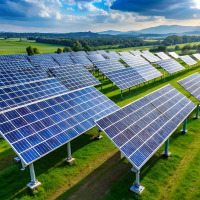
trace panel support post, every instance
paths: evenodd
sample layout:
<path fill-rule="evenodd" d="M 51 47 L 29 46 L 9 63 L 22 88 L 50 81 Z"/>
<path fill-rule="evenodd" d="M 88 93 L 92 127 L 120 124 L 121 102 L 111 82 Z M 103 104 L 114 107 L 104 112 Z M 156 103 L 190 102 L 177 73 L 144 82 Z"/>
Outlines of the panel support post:
<path fill-rule="evenodd" d="M 196 117 L 195 115 L 194 119 L 198 119 L 199 117 L 199 103 L 197 106 Z"/>
<path fill-rule="evenodd" d="M 102 87 L 103 83 L 102 78 L 102 72 L 101 75 L 101 94 L 102 92 Z"/>
<path fill-rule="evenodd" d="M 68 163 L 71 163 L 75 161 L 75 158 L 72 158 L 71 153 L 71 145 L 69 141 L 67 144 L 68 157 L 64 160 Z"/>
<path fill-rule="evenodd" d="M 100 135 L 101 130 L 102 131 L 97 125 L 97 137 L 96 135 L 95 140 L 99 140 L 104 136 Z"/>
<path fill-rule="evenodd" d="M 135 193 L 140 194 L 144 191 L 145 187 L 141 186 L 139 182 L 140 175 L 140 171 L 133 168 L 130 170 L 136 173 L 136 183 L 130 188 L 130 192 L 131 191 Z"/>
<path fill-rule="evenodd" d="M 123 153 L 121 151 L 120 153 L 120 159 L 123 159 L 125 157 Z"/>
<path fill-rule="evenodd" d="M 121 100 L 123 100 L 122 89 L 121 91 Z"/>
<path fill-rule="evenodd" d="M 181 133 L 186 133 L 188 131 L 186 130 L 187 124 L 187 117 L 184 121 L 183 128 L 181 131 L 183 132 Z"/>
<path fill-rule="evenodd" d="M 27 185 L 30 189 L 31 190 L 33 191 L 38 188 L 41 184 L 40 181 L 39 183 L 35 176 L 35 173 L 33 163 L 29 165 L 30 172 L 31 178 L 31 183 L 30 183 Z"/>
<path fill-rule="evenodd" d="M 171 154 L 171 152 L 168 152 L 169 142 L 169 138 L 168 138 L 165 143 L 165 150 L 162 155 L 165 157 L 169 157 Z"/>

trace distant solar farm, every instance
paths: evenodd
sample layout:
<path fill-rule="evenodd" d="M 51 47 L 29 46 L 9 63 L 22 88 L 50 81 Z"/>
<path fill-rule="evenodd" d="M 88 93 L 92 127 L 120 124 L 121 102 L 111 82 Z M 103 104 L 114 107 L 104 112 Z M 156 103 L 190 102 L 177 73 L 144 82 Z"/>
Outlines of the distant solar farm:
<path fill-rule="evenodd" d="M 185 74 L 190 70 L 196 69 L 200 58 L 200 53 L 192 56 L 180 56 L 173 52 L 168 54 L 159 51 L 155 55 L 148 51 L 111 52 L 100 51 L 84 52 L 86 51 L 45 54 L 37 54 L 30 56 L 25 54 L 0 56 L 0 137 L 6 141 L 16 154 L 14 160 L 22 165 L 22 170 L 29 166 L 31 178 L 27 186 L 33 191 L 39 188 L 43 183 L 36 178 L 33 164 L 62 146 L 67 144 L 67 154 L 66 163 L 73 163 L 77 158 L 72 157 L 72 147 L 70 142 L 95 127 L 98 131 L 96 137 L 97 142 L 105 140 L 99 132 L 104 132 L 109 139 L 132 166 L 132 171 L 136 173 L 136 182 L 130 186 L 130 191 L 140 195 L 148 185 L 140 186 L 140 173 L 143 167 L 164 144 L 163 155 L 166 159 L 174 153 L 168 151 L 170 138 L 183 122 L 182 134 L 187 132 L 187 119 L 196 108 L 195 120 L 199 117 L 199 106 L 170 84 L 166 82 L 164 86 L 154 89 L 150 84 L 159 81 L 165 82 L 166 78 L 173 79 L 177 75 Z M 126 100 L 128 90 L 135 89 L 139 91 L 141 86 L 148 84 L 145 95 L 141 94 L 140 98 L 133 100 L 127 105 L 120 107 L 104 94 L 104 85 L 105 76 L 112 84 L 111 91 L 114 85 L 120 91 L 117 95 L 118 103 Z M 197 72 L 175 81 L 199 102 L 200 98 L 200 74 Z M 183 66 L 179 61 L 186 64 Z"/>

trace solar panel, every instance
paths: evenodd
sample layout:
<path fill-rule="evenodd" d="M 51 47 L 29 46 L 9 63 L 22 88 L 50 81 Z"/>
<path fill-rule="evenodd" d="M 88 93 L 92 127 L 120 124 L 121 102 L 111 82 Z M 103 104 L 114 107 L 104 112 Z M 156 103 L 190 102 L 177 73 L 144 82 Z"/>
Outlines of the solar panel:
<path fill-rule="evenodd" d="M 176 89 L 170 85 L 168 85 L 150 94 L 145 96 L 145 98 L 146 98 L 156 107 L 173 123 L 177 126 L 179 126 L 184 120 L 196 107 L 196 105 L 181 93 Z"/>
<path fill-rule="evenodd" d="M 200 74 L 198 73 L 194 73 L 196 74 L 192 74 L 192 75 L 185 78 L 177 82 L 182 86 L 185 90 L 186 90 L 194 97 L 199 101 L 200 101 Z"/>
<path fill-rule="evenodd" d="M 133 55 L 128 52 L 117 52 L 122 56 L 127 56 L 130 57 L 128 56 L 133 57 Z"/>
<path fill-rule="evenodd" d="M 169 53 L 173 58 L 178 59 L 179 57 L 179 55 L 174 52 L 169 52 Z"/>
<path fill-rule="evenodd" d="M 170 59 L 166 60 L 162 60 L 155 62 L 170 74 L 174 73 L 175 72 L 182 71 L 180 70 L 185 70 L 185 69 L 180 63 L 173 59 Z"/>
<path fill-rule="evenodd" d="M 71 65 L 75 64 L 71 58 L 70 55 L 67 54 L 67 55 L 60 53 L 62 54 L 53 55 L 52 57 L 56 60 L 54 61 L 58 61 L 57 62 L 60 66 Z"/>
<path fill-rule="evenodd" d="M 158 58 L 161 58 L 163 60 L 172 59 L 170 57 L 163 52 L 157 52 L 156 55 L 160 57 Z"/>
<path fill-rule="evenodd" d="M 49 70 L 70 90 L 74 90 L 90 86 L 93 86 L 101 83 L 81 65 L 68 65 L 70 66 L 58 67 L 50 68 Z"/>
<path fill-rule="evenodd" d="M 92 62 L 100 61 L 104 61 L 106 59 L 100 54 L 96 54 L 92 55 L 88 55 L 87 58 Z"/>
<path fill-rule="evenodd" d="M 12 55 L 0 55 L 0 61 L 4 61 L 2 60 L 6 61 L 7 59 L 7 61 L 11 60 L 9 61 L 14 60 L 27 60 L 28 55 L 26 54 L 16 54 Z"/>
<path fill-rule="evenodd" d="M 105 117 L 95 121 L 95 122 L 106 134 L 117 147 L 125 156 L 134 167 L 139 170 L 145 164 L 170 136 L 174 131 L 177 127 L 171 122 L 160 112 L 146 99 L 144 97 L 132 103 L 131 103 L 124 107 Z"/>
<path fill-rule="evenodd" d="M 162 145 L 170 136 L 176 129 L 182 120 L 186 118 L 192 111 L 196 107 L 197 106 L 170 85 L 164 87 L 112 113 L 98 120 L 95 120 L 95 122 L 107 135 L 111 140 L 126 157 L 129 161 L 135 168 L 139 170 L 153 155 Z M 161 105 L 167 106 L 165 110 L 161 109 Z M 182 119 L 182 114 L 184 116 Z M 171 112 L 171 115 L 168 114 Z"/>
<path fill-rule="evenodd" d="M 88 51 L 87 54 L 90 55 L 98 54 L 98 52 L 96 51 Z"/>
<path fill-rule="evenodd" d="M 141 56 L 137 56 L 127 57 L 122 56 L 121 58 L 125 63 L 131 67 L 134 67 L 146 64 L 149 65 L 149 62 L 147 61 L 143 58 Z"/>
<path fill-rule="evenodd" d="M 106 51 L 102 50 L 97 50 L 96 52 L 102 55 L 106 54 Z"/>
<path fill-rule="evenodd" d="M 193 54 L 193 55 L 196 59 L 200 60 L 200 54 Z"/>
<path fill-rule="evenodd" d="M 49 78 L 49 75 L 45 72 L 42 70 L 38 68 L 23 68 L 21 69 L 5 70 L 1 70 L 0 73 L 0 88 L 5 86 L 17 84 L 28 82 L 35 81 L 43 79 Z"/>
<path fill-rule="evenodd" d="M 80 51 L 76 52 L 70 52 L 71 56 L 87 56 L 88 54 L 84 51 Z"/>
<path fill-rule="evenodd" d="M 143 53 L 138 50 L 134 51 L 131 51 L 129 52 L 135 56 L 139 56 Z"/>
<path fill-rule="evenodd" d="M 97 90 L 93 87 L 86 88 L 54 97 L 35 103 L 13 109 L 9 111 L 0 113 L 0 130 L 2 135 L 26 166 L 75 138 L 95 126 L 94 120 L 96 120 L 118 109 L 119 107 Z"/>
<path fill-rule="evenodd" d="M 114 51 L 110 51 L 109 53 L 105 53 L 104 56 L 109 59 L 118 59 L 119 60 L 121 56 L 118 55 L 120 54 L 118 54 Z"/>
<path fill-rule="evenodd" d="M 47 79 L 43 79 L 43 80 L 26 83 L 19 84 L 15 85 L 7 86 L 0 88 L 0 111 L 6 110 L 11 108 L 15 108 L 19 106 L 23 105 L 36 101 L 68 92 L 69 91 L 61 82 L 54 78 L 49 78 Z"/>
<path fill-rule="evenodd" d="M 185 62 L 188 66 L 191 66 L 198 63 L 189 56 L 187 55 L 184 56 L 179 56 L 180 59 Z"/>
<path fill-rule="evenodd" d="M 74 63 L 83 65 L 84 66 L 88 66 L 93 65 L 91 61 L 85 56 L 74 56 L 76 57 L 71 57 L 71 59 L 72 59 Z"/>
<path fill-rule="evenodd" d="M 33 67 L 29 61 L 27 60 L 13 60 L 15 61 L 11 60 L 13 61 L 8 60 L 10 61 L 6 60 L 7 61 L 3 60 L 5 61 L 0 61 L 0 70 L 3 69 L 7 69 L 20 68 L 18 69 L 22 68 Z"/>
<path fill-rule="evenodd" d="M 157 61 L 161 60 L 161 59 L 154 55 L 149 52 L 150 53 L 142 53 L 142 56 L 147 60 L 152 63 L 153 63 Z"/>
<path fill-rule="evenodd" d="M 138 85 L 145 82 L 156 78 L 163 75 L 158 71 L 158 70 L 151 66 L 150 69 L 148 66 L 144 65 L 141 69 L 135 70 L 137 69 L 133 68 L 132 67 L 119 70 L 110 72 L 103 72 L 111 81 L 115 83 L 117 87 L 118 87 L 122 90 Z"/>
<path fill-rule="evenodd" d="M 104 73 L 115 71 L 121 69 L 125 69 L 124 65 L 122 64 L 117 60 L 113 60 L 107 59 L 108 60 L 94 62 L 95 66 L 101 71 Z"/>

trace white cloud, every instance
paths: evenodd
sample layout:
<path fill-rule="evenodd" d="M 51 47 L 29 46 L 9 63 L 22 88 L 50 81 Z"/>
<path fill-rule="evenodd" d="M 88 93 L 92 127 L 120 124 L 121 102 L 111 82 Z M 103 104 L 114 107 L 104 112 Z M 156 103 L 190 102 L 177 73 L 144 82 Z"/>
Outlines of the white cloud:
<path fill-rule="evenodd" d="M 67 8 L 67 10 L 74 11 L 76 11 L 71 7 L 69 8 Z"/>

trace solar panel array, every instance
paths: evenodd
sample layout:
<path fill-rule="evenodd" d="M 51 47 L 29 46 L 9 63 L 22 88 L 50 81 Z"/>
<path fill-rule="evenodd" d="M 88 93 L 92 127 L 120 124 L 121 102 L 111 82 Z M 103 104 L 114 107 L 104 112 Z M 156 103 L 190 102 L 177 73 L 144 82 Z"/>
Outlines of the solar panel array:
<path fill-rule="evenodd" d="M 69 66 L 57 67 L 53 67 L 49 69 L 66 87 L 68 87 L 69 90 L 75 90 L 86 87 L 96 85 L 101 83 L 89 72 L 81 65 L 67 65 Z"/>
<path fill-rule="evenodd" d="M 60 66 L 71 65 L 75 64 L 71 58 L 70 55 L 63 56 L 62 54 L 59 54 L 51 56 L 56 60 L 54 61 L 58 61 L 57 62 Z"/>
<path fill-rule="evenodd" d="M 120 55 L 125 57 L 125 56 L 129 57 L 133 57 L 133 55 L 128 52 L 118 52 Z"/>
<path fill-rule="evenodd" d="M 88 66 L 93 65 L 91 61 L 85 56 L 73 56 L 75 57 L 71 57 L 71 58 L 75 64 L 80 64 L 84 66 Z"/>
<path fill-rule="evenodd" d="M 192 74 L 192 75 L 185 78 L 177 82 L 186 90 L 199 101 L 200 101 L 200 74 L 198 73 L 194 73 L 196 74 Z"/>
<path fill-rule="evenodd" d="M 171 59 L 168 55 L 163 52 L 157 52 L 156 55 L 160 57 L 158 58 L 161 58 L 163 60 Z"/>
<path fill-rule="evenodd" d="M 100 54 L 95 54 L 93 55 L 89 55 L 87 56 L 90 61 L 93 62 L 99 61 L 103 61 L 106 59 Z"/>
<path fill-rule="evenodd" d="M 149 62 L 145 60 L 145 59 L 140 56 L 125 57 L 123 55 L 121 58 L 125 63 L 131 67 L 134 67 L 146 64 L 149 64 Z"/>
<path fill-rule="evenodd" d="M 70 52 L 71 56 L 87 56 L 88 54 L 84 51 L 80 51 L 76 52 Z"/>
<path fill-rule="evenodd" d="M 169 53 L 173 58 L 178 59 L 179 57 L 179 55 L 174 52 L 169 52 Z"/>
<path fill-rule="evenodd" d="M 119 60 L 121 56 L 118 55 L 120 54 L 118 54 L 114 51 L 110 51 L 109 53 L 105 53 L 104 56 L 109 59 L 118 59 Z"/>
<path fill-rule="evenodd" d="M 189 56 L 187 55 L 184 56 L 179 56 L 180 59 L 185 62 L 188 66 L 191 66 L 198 63 Z"/>
<path fill-rule="evenodd" d="M 47 78 L 49 79 L 44 79 L 39 81 L 29 82 L 21 84 L 13 85 L 8 86 L 0 88 L 0 111 L 6 110 L 11 108 L 16 107 L 30 103 L 36 101 L 43 99 L 61 94 L 69 91 L 61 82 L 54 78 Z"/>
<path fill-rule="evenodd" d="M 193 55 L 196 59 L 200 60 L 200 54 L 193 54 Z"/>
<path fill-rule="evenodd" d="M 142 53 L 153 55 L 152 53 L 147 50 L 143 50 L 145 51 L 142 51 Z"/>
<path fill-rule="evenodd" d="M 98 52 L 96 51 L 88 51 L 87 54 L 90 55 L 98 54 Z"/>
<path fill-rule="evenodd" d="M 49 78 L 48 74 L 40 69 L 38 68 L 24 68 L 20 69 L 6 70 L 1 70 L 0 77 L 0 88 L 5 86 L 17 84 L 28 82 L 35 81 L 43 79 Z"/>
<path fill-rule="evenodd" d="M 97 50 L 97 54 L 98 53 L 102 55 L 106 54 L 106 51 L 102 50 Z"/>
<path fill-rule="evenodd" d="M 1 62 L 0 60 L 0 70 L 3 69 L 11 69 L 15 68 L 17 69 L 24 68 L 33 67 L 28 60 L 19 60 L 5 61 L 5 60 Z"/>
<path fill-rule="evenodd" d="M 129 52 L 135 56 L 139 56 L 143 53 L 138 50 L 134 50 L 136 51 L 131 51 Z"/>
<path fill-rule="evenodd" d="M 164 87 L 132 103 L 110 114 L 105 117 L 95 121 L 95 122 L 107 135 L 111 140 L 126 157 L 130 162 L 136 169 L 140 169 L 152 156 L 162 145 L 170 136 L 176 129 L 181 122 L 193 111 L 196 105 L 170 85 Z"/>
<path fill-rule="evenodd" d="M 77 91 L 71 92 L 28 105 L 5 112 L 0 113 L 0 130 L 2 135 L 23 162 L 27 165 L 31 163 L 52 151 L 73 139 L 95 126 L 94 120 L 96 120 L 120 108 L 93 87 L 89 87 Z"/>
<path fill-rule="evenodd" d="M 7 61 L 8 61 L 11 60 L 9 61 L 14 60 L 27 60 L 28 55 L 26 54 L 15 54 L 13 55 L 0 55 L 0 61 L 4 61 L 2 60 Z"/>
<path fill-rule="evenodd" d="M 142 53 L 142 56 L 150 62 L 153 63 L 158 61 L 161 60 L 161 59 L 154 55 L 149 52 L 150 53 Z"/>
<path fill-rule="evenodd" d="M 162 60 L 155 62 L 159 65 L 170 74 L 174 73 L 175 72 L 182 71 L 180 70 L 185 70 L 185 68 L 179 63 L 177 61 L 173 59 L 170 59 L 166 60 Z"/>
<path fill-rule="evenodd" d="M 115 71 L 121 69 L 125 69 L 124 65 L 122 64 L 117 60 L 113 60 L 107 59 L 108 60 L 94 62 L 95 66 L 101 71 L 104 73 Z"/>
<path fill-rule="evenodd" d="M 162 76 L 162 75 L 158 70 L 151 66 L 147 67 L 145 64 L 144 66 L 137 70 L 134 68 L 132 68 L 132 67 L 119 70 L 106 73 L 102 72 L 113 82 L 122 90 L 138 85 L 145 82 L 156 78 Z"/>

